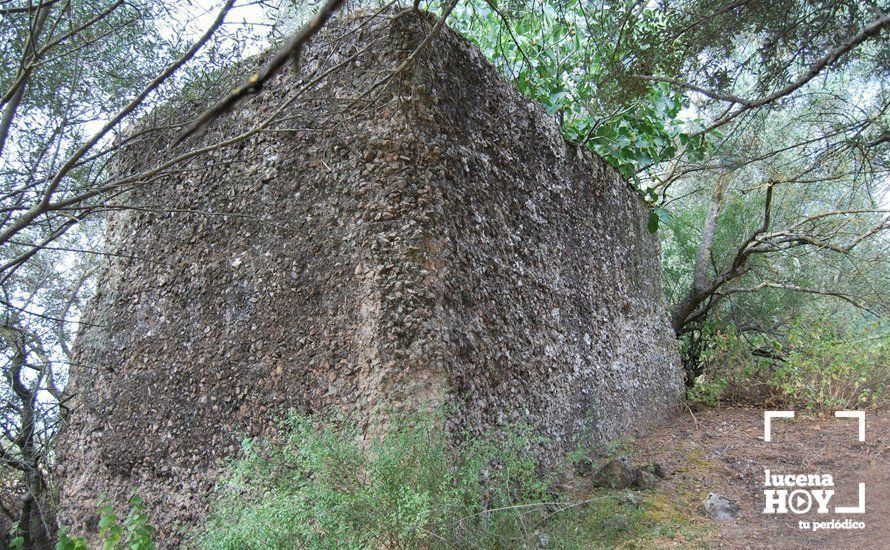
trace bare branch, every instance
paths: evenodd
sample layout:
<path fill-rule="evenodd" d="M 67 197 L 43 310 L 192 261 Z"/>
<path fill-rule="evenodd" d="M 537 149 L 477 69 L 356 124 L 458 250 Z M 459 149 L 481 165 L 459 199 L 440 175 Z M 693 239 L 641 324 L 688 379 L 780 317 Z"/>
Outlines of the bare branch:
<path fill-rule="evenodd" d="M 770 281 L 764 281 L 752 287 L 742 288 L 726 288 L 719 291 L 716 295 L 723 296 L 727 296 L 742 293 L 755 293 L 765 289 L 776 289 L 834 297 L 838 298 L 858 308 L 869 310 L 866 306 L 857 300 L 852 295 L 838 291 L 828 290 L 810 287 L 804 287 L 788 283 L 781 283 Z"/>
<path fill-rule="evenodd" d="M 705 133 L 725 125 L 747 111 L 767 105 L 791 94 L 808 83 L 843 56 L 864 42 L 877 36 L 890 25 L 890 15 L 881 14 L 876 20 L 867 25 L 857 33 L 819 59 L 793 81 L 776 91 L 760 98 L 754 99 L 747 99 L 731 94 L 709 90 L 691 83 L 671 78 L 648 75 L 635 75 L 635 77 L 649 81 L 664 82 L 699 93 L 713 99 L 739 105 L 740 107 L 719 118 L 709 126 L 696 134 Z"/>
<path fill-rule="evenodd" d="M 174 143 L 179 143 L 196 133 L 205 129 L 224 113 L 230 110 L 245 97 L 258 93 L 266 82 L 280 70 L 289 59 L 297 61 L 302 50 L 306 43 L 320 31 L 323 26 L 340 7 L 345 0 L 329 0 L 318 13 L 289 40 L 287 44 L 276 53 L 267 65 L 249 78 L 247 82 L 235 89 L 224 98 L 200 116 L 180 133 Z"/>
<path fill-rule="evenodd" d="M 48 210 L 53 195 L 61 182 L 76 165 L 81 158 L 92 150 L 95 145 L 113 128 L 117 126 L 122 120 L 140 106 L 147 97 L 197 54 L 211 38 L 222 24 L 226 16 L 234 4 L 234 0 L 228 0 L 218 14 L 216 19 L 191 48 L 178 59 L 172 63 L 154 79 L 132 100 L 103 126 L 97 133 L 83 144 L 64 164 L 56 173 L 43 191 L 41 199 L 13 222 L 10 226 L 0 232 L 0 244 L 6 243 L 9 239 L 28 226 L 40 215 Z"/>

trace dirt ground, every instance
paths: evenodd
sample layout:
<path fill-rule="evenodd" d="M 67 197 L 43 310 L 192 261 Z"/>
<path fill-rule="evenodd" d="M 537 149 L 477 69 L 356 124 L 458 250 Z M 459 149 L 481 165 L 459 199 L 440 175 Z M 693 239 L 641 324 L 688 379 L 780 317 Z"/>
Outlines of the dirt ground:
<path fill-rule="evenodd" d="M 764 442 L 763 409 L 723 408 L 681 415 L 651 434 L 628 444 L 627 453 L 635 463 L 660 462 L 669 474 L 646 500 L 661 507 L 665 518 L 690 522 L 706 533 L 695 543 L 683 540 L 663 541 L 666 546 L 703 546 L 716 548 L 889 549 L 890 542 L 890 409 L 866 411 L 866 442 L 858 442 L 858 420 L 829 417 L 805 417 L 773 420 L 772 442 Z M 763 513 L 765 468 L 776 474 L 829 474 L 833 477 L 835 493 L 829 504 L 829 513 L 817 515 L 815 504 L 809 513 L 798 515 L 792 513 L 769 515 Z M 700 506 L 710 491 L 737 501 L 742 511 L 734 521 L 705 520 Z M 839 529 L 814 531 L 800 528 L 798 521 L 821 522 L 848 519 L 866 524 L 862 530 Z M 859 482 L 865 482 L 865 514 L 835 514 L 834 506 L 857 506 Z"/>

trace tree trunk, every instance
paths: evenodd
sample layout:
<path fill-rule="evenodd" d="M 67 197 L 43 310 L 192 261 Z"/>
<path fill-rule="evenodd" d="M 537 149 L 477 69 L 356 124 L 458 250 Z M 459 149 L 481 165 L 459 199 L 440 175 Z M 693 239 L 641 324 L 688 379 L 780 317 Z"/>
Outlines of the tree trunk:
<path fill-rule="evenodd" d="M 671 314 L 671 325 L 676 335 L 680 334 L 684 325 L 700 304 L 708 298 L 712 292 L 713 283 L 708 276 L 708 267 L 711 256 L 718 218 L 721 210 L 723 192 L 727 184 L 731 180 L 732 172 L 727 172 L 719 178 L 710 202 L 703 227 L 699 250 L 693 274 L 693 280 L 689 290 L 682 300 L 675 305 Z"/>

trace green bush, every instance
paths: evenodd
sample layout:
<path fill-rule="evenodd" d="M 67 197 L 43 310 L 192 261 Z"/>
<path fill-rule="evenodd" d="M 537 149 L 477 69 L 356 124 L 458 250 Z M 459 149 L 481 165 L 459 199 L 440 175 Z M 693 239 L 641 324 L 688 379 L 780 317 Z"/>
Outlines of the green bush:
<path fill-rule="evenodd" d="M 705 375 L 702 375 L 695 380 L 693 387 L 689 388 L 687 392 L 687 400 L 692 407 L 699 408 L 714 407 L 719 403 L 728 384 L 725 378 L 720 378 L 713 380 L 706 379 Z"/>
<path fill-rule="evenodd" d="M 759 404 L 768 399 L 774 390 L 768 387 L 769 372 L 767 364 L 753 356 L 751 349 L 751 344 L 742 337 L 732 324 L 721 328 L 708 327 L 703 336 L 704 343 L 699 358 L 699 368 L 701 373 L 695 378 L 693 386 L 687 391 L 687 400 L 693 408 L 713 407 L 722 402 L 741 404 Z"/>
<path fill-rule="evenodd" d="M 129 550 L 153 550 L 155 546 L 153 540 L 155 529 L 150 525 L 143 500 L 134 494 L 128 501 L 130 508 L 122 523 L 116 514 L 113 506 L 107 501 L 103 502 L 99 509 L 100 519 L 98 524 L 100 540 L 103 550 L 112 550 L 125 548 Z M 86 538 L 81 536 L 69 537 L 66 527 L 62 527 L 57 534 L 56 550 L 87 550 L 88 546 Z"/>
<path fill-rule="evenodd" d="M 812 319 L 798 323 L 789 334 L 785 360 L 776 369 L 772 379 L 772 385 L 781 390 L 789 407 L 803 408 L 819 412 L 828 412 L 845 409 L 866 408 L 876 404 L 885 394 L 890 384 L 890 335 L 874 334 L 871 328 L 859 333 L 857 339 L 827 319 Z"/>
<path fill-rule="evenodd" d="M 291 547 L 295 544 L 316 548 L 339 547 L 351 548 L 420 546 L 434 544 L 450 530 L 474 540 L 512 529 L 513 514 L 495 514 L 483 519 L 486 502 L 489 508 L 539 501 L 547 489 L 537 478 L 531 454 L 523 451 L 521 438 L 509 438 L 497 444 L 472 439 L 456 454 L 432 415 L 413 422 L 399 418 L 386 433 L 364 449 L 357 429 L 346 419 L 315 419 L 292 414 L 285 424 L 286 432 L 279 445 L 268 441 L 245 441 L 242 458 L 235 462 L 219 493 L 216 507 L 198 544 L 208 548 L 245 548 L 262 541 L 270 547 Z M 485 523 L 485 533 L 474 533 L 476 527 Z"/>
<path fill-rule="evenodd" d="M 890 385 L 890 335 L 875 326 L 854 330 L 832 319 L 808 316 L 799 319 L 781 339 L 745 338 L 731 325 L 718 330 L 710 329 L 705 336 L 706 342 L 700 357 L 701 374 L 687 393 L 687 400 L 692 407 L 714 406 L 722 402 L 805 410 L 821 413 L 845 409 L 866 408 L 874 405 L 885 396 Z M 754 349 L 760 350 L 759 356 L 755 356 Z"/>
<path fill-rule="evenodd" d="M 460 547 L 505 548 L 539 547 L 545 543 L 555 547 L 609 546 L 615 537 L 633 536 L 639 526 L 640 509 L 623 505 L 616 494 L 599 495 L 594 499 L 562 500 L 552 479 L 540 476 L 534 456 L 540 441 L 522 427 L 487 437 L 465 437 L 459 442 L 444 433 L 441 414 L 399 416 L 393 420 L 388 429 L 364 444 L 354 423 L 342 418 L 314 418 L 293 414 L 285 421 L 281 435 L 276 440 L 245 440 L 241 457 L 234 461 L 218 487 L 211 514 L 190 542 L 199 547 L 213 549 L 272 548 L 449 548 Z"/>

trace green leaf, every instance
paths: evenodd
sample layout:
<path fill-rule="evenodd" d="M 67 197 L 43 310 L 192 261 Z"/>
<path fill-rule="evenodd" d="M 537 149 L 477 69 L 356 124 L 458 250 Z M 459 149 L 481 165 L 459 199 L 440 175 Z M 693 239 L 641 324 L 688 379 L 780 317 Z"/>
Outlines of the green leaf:
<path fill-rule="evenodd" d="M 669 211 L 661 207 L 655 207 L 653 211 L 657 216 L 662 223 L 668 224 L 673 220 L 672 216 Z"/>
<path fill-rule="evenodd" d="M 112 513 L 104 513 L 98 523 L 100 530 L 106 529 L 116 524 L 119 519 Z"/>
<path fill-rule="evenodd" d="M 654 234 L 658 231 L 659 221 L 659 215 L 653 210 L 649 215 L 647 227 L 650 234 Z"/>

